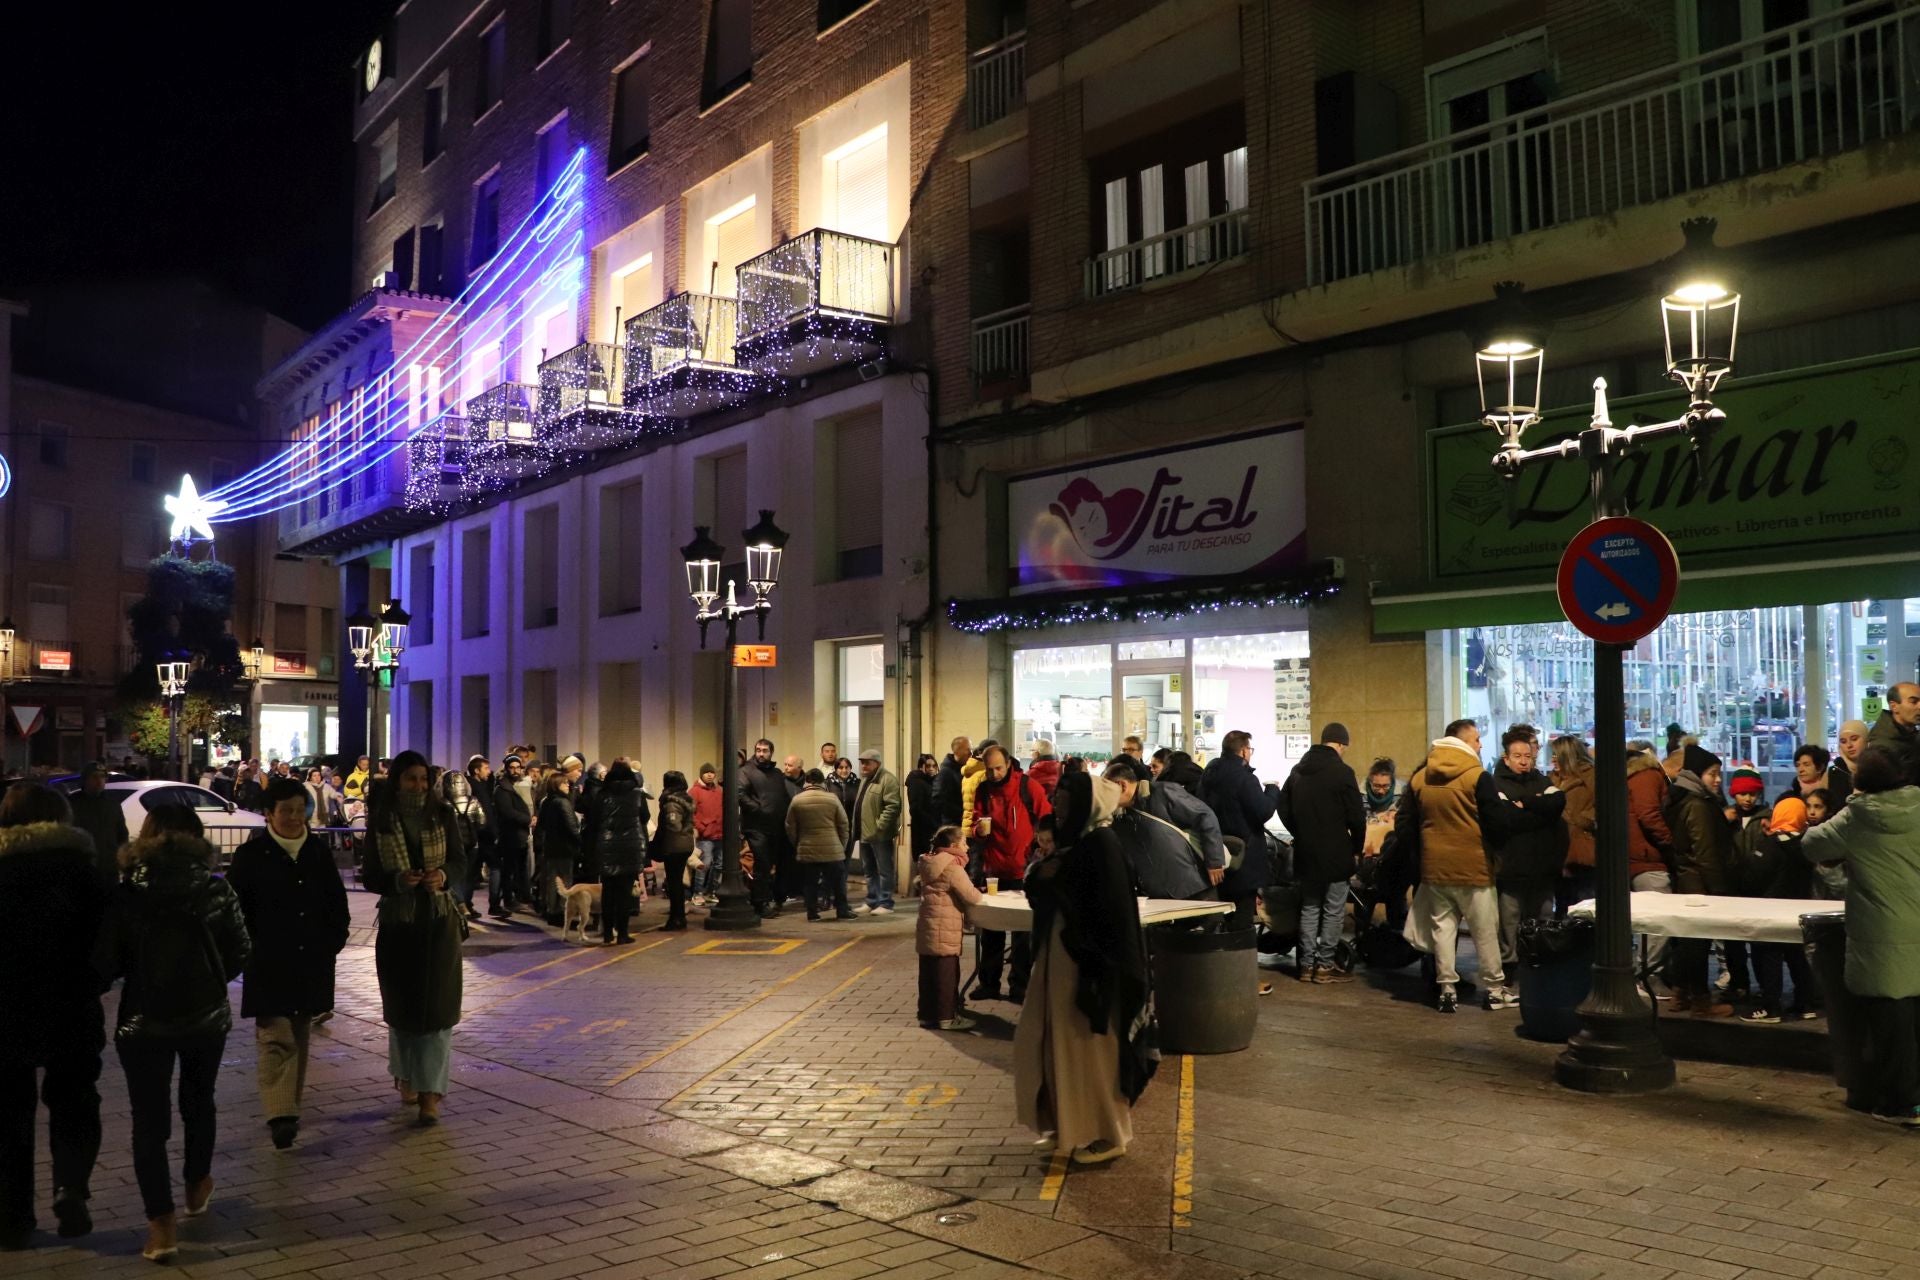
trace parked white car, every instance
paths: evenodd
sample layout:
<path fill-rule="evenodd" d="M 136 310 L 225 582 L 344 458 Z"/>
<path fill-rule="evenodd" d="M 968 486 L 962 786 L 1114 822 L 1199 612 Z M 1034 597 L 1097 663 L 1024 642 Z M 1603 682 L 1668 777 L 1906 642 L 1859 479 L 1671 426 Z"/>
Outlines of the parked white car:
<path fill-rule="evenodd" d="M 163 805 L 185 805 L 194 809 L 207 829 L 207 839 L 225 857 L 265 826 L 265 818 L 260 814 L 240 809 L 210 790 L 190 784 L 168 781 L 108 782 L 104 790 L 120 800 L 129 833 L 136 838 L 150 810 Z"/>

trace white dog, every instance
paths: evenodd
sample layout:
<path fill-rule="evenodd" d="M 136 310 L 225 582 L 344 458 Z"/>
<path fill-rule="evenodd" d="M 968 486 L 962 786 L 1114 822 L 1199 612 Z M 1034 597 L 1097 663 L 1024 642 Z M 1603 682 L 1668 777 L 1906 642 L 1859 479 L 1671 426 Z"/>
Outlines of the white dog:
<path fill-rule="evenodd" d="M 562 939 L 566 940 L 569 934 L 577 931 L 579 941 L 586 943 L 589 923 L 600 911 L 603 887 L 597 883 L 583 883 L 568 887 L 557 875 L 554 882 L 556 891 L 564 899 L 564 917 Z"/>

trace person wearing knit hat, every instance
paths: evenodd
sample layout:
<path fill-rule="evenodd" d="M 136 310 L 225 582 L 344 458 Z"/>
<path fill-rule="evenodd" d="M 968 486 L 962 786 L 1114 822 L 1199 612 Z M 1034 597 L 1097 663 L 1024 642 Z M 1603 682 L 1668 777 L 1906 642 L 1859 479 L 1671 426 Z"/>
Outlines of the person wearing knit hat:
<path fill-rule="evenodd" d="M 1767 818 L 1754 820 L 1737 838 L 1741 888 L 1748 896 L 1794 900 L 1810 898 L 1812 894 L 1812 870 L 1802 850 L 1802 837 L 1808 825 L 1807 805 L 1795 795 L 1778 799 Z M 1753 943 L 1752 961 L 1761 994 L 1759 1006 L 1740 1015 L 1741 1022 L 1775 1025 L 1785 1018 L 1808 1019 L 1818 1016 L 1816 1010 L 1822 1002 L 1819 987 L 1800 945 L 1781 943 Z M 1785 978 L 1791 977 L 1794 1005 L 1787 1008 Z"/>
<path fill-rule="evenodd" d="M 1674 892 L 1691 895 L 1728 893 L 1728 865 L 1732 856 L 1732 829 L 1727 820 L 1720 791 L 1722 763 L 1716 755 L 1694 743 L 1682 747 L 1680 764 L 1667 795 L 1665 816 L 1673 842 Z M 1672 1007 L 1706 1019 L 1732 1016 L 1732 1006 L 1712 998 L 1708 972 L 1710 945 L 1706 939 L 1676 938 L 1671 945 L 1671 984 L 1676 991 Z"/>
<path fill-rule="evenodd" d="M 1764 877 L 1753 881 L 1749 876 L 1749 859 L 1757 842 L 1765 841 L 1768 811 L 1763 777 L 1754 769 L 1742 766 L 1733 770 L 1727 780 L 1727 791 L 1731 804 L 1727 812 L 1732 834 L 1732 850 L 1728 865 L 1728 892 L 1738 896 L 1768 896 L 1764 889 Z M 1722 943 L 1728 994 L 1733 1001 L 1744 1000 L 1754 988 L 1751 961 L 1754 949 L 1747 943 L 1728 940 Z"/>

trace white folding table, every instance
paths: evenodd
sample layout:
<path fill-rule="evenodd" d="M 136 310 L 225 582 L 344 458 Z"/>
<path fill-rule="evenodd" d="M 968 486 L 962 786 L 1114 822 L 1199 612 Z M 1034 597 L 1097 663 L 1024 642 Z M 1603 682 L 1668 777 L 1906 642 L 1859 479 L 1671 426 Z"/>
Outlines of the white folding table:
<path fill-rule="evenodd" d="M 1631 928 L 1634 933 L 1671 937 L 1799 944 L 1802 939 L 1800 920 L 1802 915 L 1844 913 L 1844 902 L 1832 900 L 1798 900 L 1650 892 L 1635 892 L 1630 895 Z M 1593 916 L 1597 907 L 1594 899 L 1571 906 L 1569 916 Z"/>

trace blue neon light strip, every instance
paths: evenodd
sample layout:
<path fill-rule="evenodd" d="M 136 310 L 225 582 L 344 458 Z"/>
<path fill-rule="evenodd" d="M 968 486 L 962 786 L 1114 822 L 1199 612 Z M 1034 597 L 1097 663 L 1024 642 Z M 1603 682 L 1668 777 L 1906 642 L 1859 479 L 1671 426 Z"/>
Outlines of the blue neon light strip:
<path fill-rule="evenodd" d="M 457 382 L 462 373 L 456 359 L 462 347 L 482 350 L 498 342 L 503 368 L 520 353 L 518 341 L 509 354 L 506 331 L 523 334 L 525 314 L 557 291 L 578 294 L 585 260 L 579 255 L 585 232 L 576 225 L 569 236 L 560 237 L 561 228 L 582 215 L 586 148 L 580 148 L 547 194 L 514 232 L 481 279 L 468 286 L 382 374 L 362 390 L 359 412 L 343 411 L 269 461 L 204 496 L 221 505 L 212 519 L 224 523 L 270 513 L 352 480 L 401 449 L 414 432 L 388 442 L 414 408 L 404 383 L 409 370 L 452 359 L 451 367 L 442 370 Z M 488 323 L 462 331 L 460 321 L 477 310 Z M 454 411 L 434 408 L 418 430 L 424 430 Z M 532 271 L 534 279 L 509 306 L 512 291 Z M 385 417 L 369 428 L 368 419 L 385 399 Z"/>

